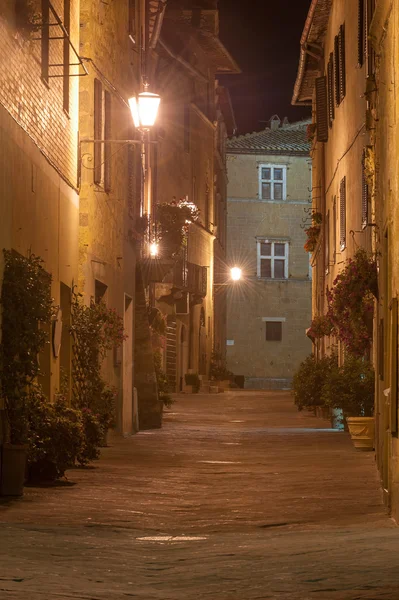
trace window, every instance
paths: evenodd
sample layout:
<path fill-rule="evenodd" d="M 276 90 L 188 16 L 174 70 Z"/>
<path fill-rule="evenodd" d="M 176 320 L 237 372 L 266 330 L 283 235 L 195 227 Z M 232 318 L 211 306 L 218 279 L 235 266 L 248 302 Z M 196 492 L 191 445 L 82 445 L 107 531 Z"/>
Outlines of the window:
<path fill-rule="evenodd" d="M 337 106 L 342 102 L 346 94 L 346 73 L 345 50 L 345 28 L 343 23 L 340 27 L 338 35 L 334 38 L 334 70 L 335 98 Z"/>
<path fill-rule="evenodd" d="M 282 340 L 282 321 L 278 321 L 270 320 L 271 321 L 266 321 L 265 325 L 266 341 L 278 342 Z"/>
<path fill-rule="evenodd" d="M 137 16 L 138 8 L 138 2 L 135 0 L 128 0 L 128 12 L 129 10 L 128 19 L 128 31 L 129 37 L 134 46 L 136 46 L 138 42 L 138 26 L 137 28 L 138 22 L 138 14 Z"/>
<path fill-rule="evenodd" d="M 346 177 L 342 177 L 340 184 L 340 251 L 344 250 L 346 246 Z"/>
<path fill-rule="evenodd" d="M 258 240 L 257 244 L 258 248 L 258 261 L 257 275 L 262 278 L 277 279 L 288 279 L 288 242 L 264 240 Z"/>
<path fill-rule="evenodd" d="M 95 280 L 95 293 L 94 300 L 95 298 L 95 303 L 98 304 L 106 299 L 107 285 L 96 279 Z"/>
<path fill-rule="evenodd" d="M 259 197 L 263 200 L 286 200 L 286 166 L 278 165 L 259 165 L 259 178 L 260 184 Z"/>
<path fill-rule="evenodd" d="M 337 263 L 336 262 L 336 254 L 337 232 L 337 200 L 336 196 L 334 196 L 333 203 L 333 228 L 332 235 L 333 233 L 332 246 L 332 256 L 333 264 Z"/>
<path fill-rule="evenodd" d="M 68 37 L 64 34 L 63 43 L 63 107 L 66 112 L 69 113 L 70 95 L 70 46 Z M 69 37 L 70 31 L 70 0 L 64 0 L 64 27 Z"/>
<path fill-rule="evenodd" d="M 326 75 L 321 77 L 317 77 L 315 81 L 316 101 L 316 112 L 317 134 L 317 141 L 322 142 L 328 141 L 328 130 L 329 126 L 328 107 L 327 78 Z"/>
<path fill-rule="evenodd" d="M 109 92 L 104 90 L 100 80 L 96 79 L 94 81 L 94 140 L 99 140 L 94 145 L 94 182 L 98 185 L 104 185 L 104 191 L 109 192 L 111 188 L 111 143 L 104 143 L 104 140 L 111 139 L 111 96 Z"/>
<path fill-rule="evenodd" d="M 190 152 L 190 106 L 185 104 L 184 109 L 184 125 L 183 129 L 184 141 L 184 151 L 186 152 Z"/>
<path fill-rule="evenodd" d="M 330 253 L 330 211 L 328 211 L 326 215 L 325 224 L 325 235 L 324 239 L 325 243 L 325 273 L 327 274 L 329 273 Z"/>
<path fill-rule="evenodd" d="M 366 152 L 364 149 L 362 157 L 362 163 L 361 186 L 361 212 L 362 228 L 366 228 L 368 221 L 368 200 L 369 198 L 368 187 L 365 170 L 365 164 Z"/>
<path fill-rule="evenodd" d="M 335 116 L 334 91 L 334 66 L 333 53 L 330 53 L 330 55 L 327 70 L 327 83 L 328 105 L 328 116 L 329 126 L 331 129 L 333 120 Z"/>
<path fill-rule="evenodd" d="M 366 4 L 367 0 L 358 0 L 358 65 L 359 67 L 363 66 L 366 53 L 366 37 L 367 37 L 365 13 L 366 13 Z"/>

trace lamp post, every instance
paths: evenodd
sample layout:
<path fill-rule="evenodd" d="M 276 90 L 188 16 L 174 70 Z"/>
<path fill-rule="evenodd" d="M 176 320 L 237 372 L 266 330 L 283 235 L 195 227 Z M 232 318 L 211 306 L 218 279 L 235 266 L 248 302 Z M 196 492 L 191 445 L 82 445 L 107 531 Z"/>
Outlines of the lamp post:
<path fill-rule="evenodd" d="M 161 99 L 159 95 L 148 91 L 146 86 L 146 90 L 128 100 L 134 124 L 137 130 L 141 132 L 142 156 L 142 162 L 144 177 L 144 195 L 142 209 L 148 216 L 148 220 L 149 232 L 148 230 L 149 253 L 151 258 L 157 258 L 159 249 L 155 239 L 152 233 L 152 224 L 151 219 L 152 207 L 152 203 L 150 187 L 150 155 L 148 151 L 149 135 L 150 130 L 155 124 Z"/>

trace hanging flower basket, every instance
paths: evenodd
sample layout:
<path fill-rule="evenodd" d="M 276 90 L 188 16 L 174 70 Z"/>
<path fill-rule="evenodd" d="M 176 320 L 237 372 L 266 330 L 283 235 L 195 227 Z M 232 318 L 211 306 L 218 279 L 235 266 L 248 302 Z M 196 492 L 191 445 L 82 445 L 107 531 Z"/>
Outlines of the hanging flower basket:
<path fill-rule="evenodd" d="M 312 213 L 312 226 L 304 230 L 307 236 L 307 239 L 304 245 L 304 249 L 309 253 L 313 253 L 317 245 L 318 240 L 320 235 L 322 219 L 322 214 L 318 212 Z"/>
<path fill-rule="evenodd" d="M 308 337 L 315 339 L 319 339 L 326 336 L 330 336 L 334 330 L 334 326 L 329 315 L 319 315 L 313 319 L 310 327 L 307 333 Z"/>

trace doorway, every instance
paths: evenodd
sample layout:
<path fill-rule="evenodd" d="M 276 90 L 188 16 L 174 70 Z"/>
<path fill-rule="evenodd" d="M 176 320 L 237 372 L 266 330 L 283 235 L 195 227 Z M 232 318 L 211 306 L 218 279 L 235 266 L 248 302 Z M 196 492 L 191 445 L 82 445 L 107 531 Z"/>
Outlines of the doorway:
<path fill-rule="evenodd" d="M 124 326 L 126 338 L 123 342 L 123 391 L 122 414 L 122 434 L 127 435 L 131 434 L 133 430 L 133 305 L 132 298 L 125 294 L 124 321 Z"/>

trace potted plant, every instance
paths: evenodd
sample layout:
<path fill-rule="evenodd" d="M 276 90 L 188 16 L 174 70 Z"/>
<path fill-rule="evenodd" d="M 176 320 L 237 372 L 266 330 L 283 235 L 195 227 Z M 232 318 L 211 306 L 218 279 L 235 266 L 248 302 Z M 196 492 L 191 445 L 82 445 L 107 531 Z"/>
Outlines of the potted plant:
<path fill-rule="evenodd" d="M 4 272 L 1 295 L 2 319 L 2 339 L 0 347 L 1 379 L 1 391 L 4 401 L 7 420 L 7 438 L 2 447 L 1 462 L 1 481 L 0 494 L 5 495 L 21 495 L 23 491 L 26 457 L 30 431 L 29 422 L 30 388 L 39 373 L 38 356 L 47 341 L 47 334 L 40 325 L 49 323 L 52 315 L 51 276 L 43 270 L 41 258 L 31 254 L 26 258 L 12 251 L 4 250 Z"/>
<path fill-rule="evenodd" d="M 308 408 L 312 409 L 316 412 L 316 408 L 325 406 L 325 401 L 322 396 L 323 387 L 331 372 L 335 367 L 337 363 L 337 357 L 334 352 L 332 355 L 321 358 L 317 360 L 313 354 L 308 356 L 300 365 L 293 378 L 293 389 L 294 401 L 299 411 Z"/>
<path fill-rule="evenodd" d="M 320 234 L 321 230 L 322 218 L 322 214 L 319 212 L 314 212 L 312 215 L 312 225 L 305 230 L 306 236 L 307 234 L 307 239 L 304 245 L 304 248 L 307 252 L 312 253 L 315 251 Z"/>
<path fill-rule="evenodd" d="M 201 382 L 200 381 L 199 375 L 196 373 L 189 373 L 185 374 L 185 382 L 186 386 L 192 386 L 192 393 L 198 393 L 200 389 Z"/>
<path fill-rule="evenodd" d="M 219 387 L 226 389 L 230 387 L 230 383 L 234 378 L 234 374 L 227 369 L 226 360 L 224 356 L 220 352 L 214 351 L 212 354 L 210 366 L 210 380 L 216 382 Z"/>
<path fill-rule="evenodd" d="M 367 361 L 354 355 L 346 354 L 344 364 L 331 370 L 330 374 L 323 386 L 322 398 L 327 405 L 333 408 L 341 409 L 346 419 L 351 437 L 355 447 L 360 450 L 372 450 L 374 446 L 374 392 L 375 376 L 373 366 Z"/>

